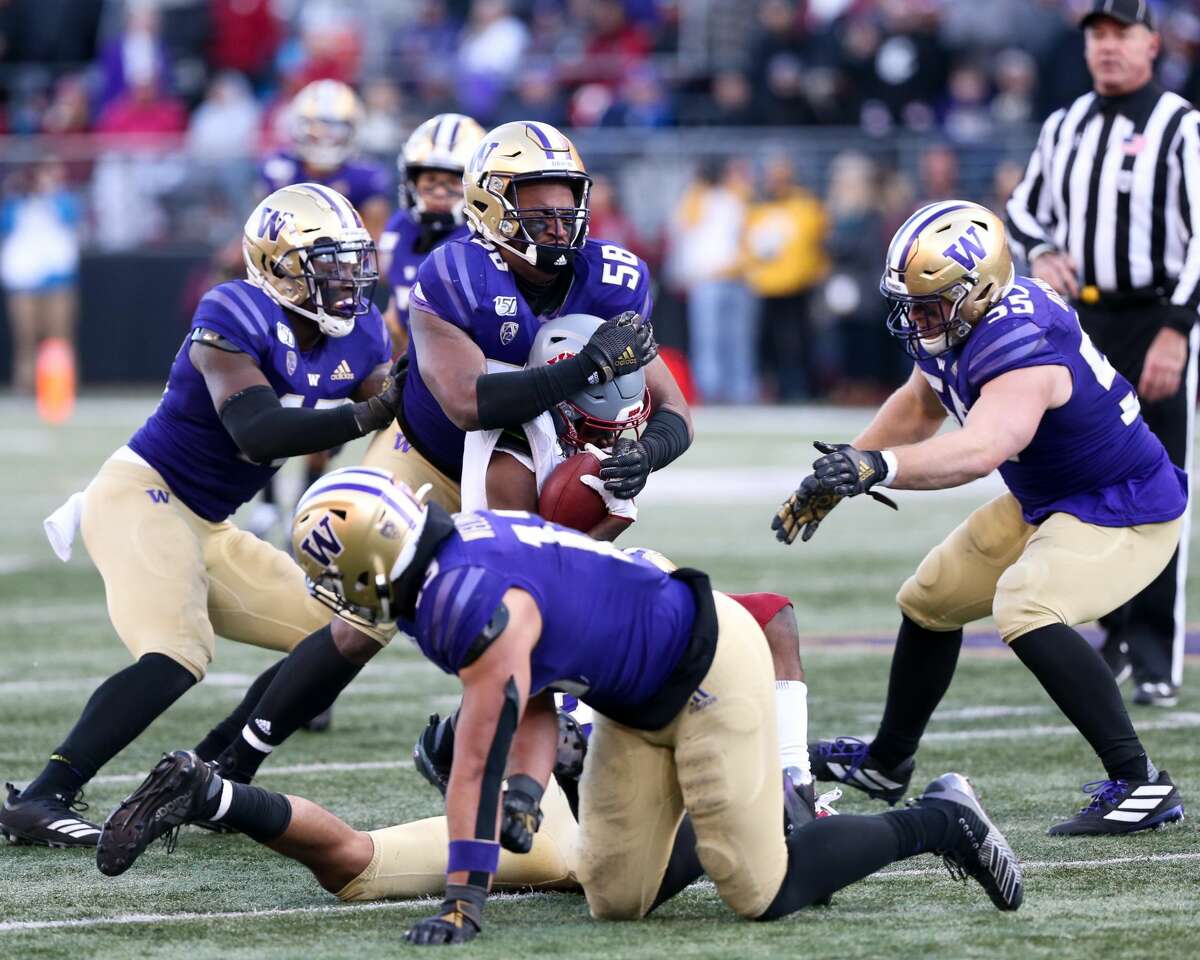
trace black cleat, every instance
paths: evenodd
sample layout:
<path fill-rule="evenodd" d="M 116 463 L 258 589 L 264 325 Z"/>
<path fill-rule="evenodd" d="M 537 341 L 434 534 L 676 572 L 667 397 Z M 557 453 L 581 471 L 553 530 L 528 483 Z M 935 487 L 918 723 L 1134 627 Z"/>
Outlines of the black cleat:
<path fill-rule="evenodd" d="M 431 715 L 427 724 L 419 736 L 413 750 L 413 761 L 418 772 L 445 797 L 453 758 L 453 737 L 448 735 L 444 727 L 449 727 L 449 721 L 443 722 L 437 713 Z"/>
<path fill-rule="evenodd" d="M 998 909 L 1008 911 L 1017 910 L 1023 899 L 1023 875 L 1020 862 L 1006 840 L 985 813 L 969 780 L 961 774 L 947 772 L 929 784 L 922 795 L 912 801 L 914 806 L 937 805 L 949 811 L 957 828 L 958 841 L 951 848 L 935 851 L 942 856 L 952 876 L 958 879 L 973 878 L 982 886 Z"/>
<path fill-rule="evenodd" d="M 783 770 L 784 822 L 784 834 L 788 837 L 795 829 L 817 820 L 815 784 L 811 781 L 802 784 L 800 770 L 792 766 Z"/>
<path fill-rule="evenodd" d="M 0 809 L 0 835 L 13 844 L 39 845 L 54 848 L 83 847 L 95 847 L 101 830 L 100 826 L 74 815 L 87 809 L 88 805 L 83 799 L 82 791 L 75 795 L 55 794 L 50 796 L 25 799 L 13 784 L 7 783 L 7 799 Z"/>
<path fill-rule="evenodd" d="M 915 768 L 915 758 L 910 757 L 893 768 L 883 768 L 869 755 L 869 745 L 859 738 L 844 737 L 833 740 L 822 740 L 809 745 L 810 761 L 813 775 L 817 780 L 841 782 L 867 793 L 872 799 L 881 799 L 893 805 L 902 798 L 908 787 Z"/>
<path fill-rule="evenodd" d="M 1145 681 L 1136 683 L 1133 698 L 1133 704 L 1142 706 L 1175 707 L 1178 702 L 1178 688 L 1165 681 Z"/>
<path fill-rule="evenodd" d="M 1101 656 L 1112 673 L 1116 683 L 1120 685 L 1132 675 L 1132 666 L 1129 656 L 1128 642 L 1120 640 L 1114 640 L 1110 638 L 1100 648 Z"/>
<path fill-rule="evenodd" d="M 326 732 L 332 727 L 333 705 L 301 724 L 301 728 L 309 732 L 320 733 Z"/>
<path fill-rule="evenodd" d="M 1158 771 L 1155 780 L 1130 781 L 1120 780 L 1102 780 L 1085 784 L 1082 790 L 1092 796 L 1091 802 L 1074 816 L 1051 826 L 1047 832 L 1050 836 L 1126 834 L 1144 830 L 1155 829 L 1184 818 L 1184 807 L 1181 795 L 1165 771 Z"/>
<path fill-rule="evenodd" d="M 195 821 L 196 816 L 206 803 L 213 770 L 192 751 L 177 751 L 163 757 L 140 786 L 111 813 L 105 822 L 97 847 L 97 866 L 106 876 L 117 876 L 128 870 L 153 840 L 165 836 L 168 852 L 173 851 L 179 826 Z"/>

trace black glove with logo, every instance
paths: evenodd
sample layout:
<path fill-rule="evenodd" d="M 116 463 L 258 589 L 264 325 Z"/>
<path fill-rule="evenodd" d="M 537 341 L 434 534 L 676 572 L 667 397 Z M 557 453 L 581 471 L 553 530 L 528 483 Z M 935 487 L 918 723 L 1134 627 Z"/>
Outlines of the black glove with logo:
<path fill-rule="evenodd" d="M 821 522 L 844 497 L 824 490 L 815 476 L 809 474 L 802 482 L 799 487 L 778 510 L 770 525 L 780 543 L 792 544 L 799 534 L 803 543 L 807 542 L 815 533 Z"/>
<path fill-rule="evenodd" d="M 599 477 L 604 483 L 605 488 L 621 499 L 631 499 L 638 495 L 645 486 L 652 468 L 650 454 L 644 442 L 627 438 L 620 438 L 613 445 L 611 455 L 600 463 Z"/>
<path fill-rule="evenodd" d="M 654 336 L 652 323 L 635 311 L 626 311 L 612 318 L 613 322 L 620 326 L 633 326 L 637 333 L 635 348 L 640 359 L 639 368 L 643 367 L 652 361 L 658 354 L 658 345 Z"/>
<path fill-rule="evenodd" d="M 539 805 L 544 789 L 535 779 L 522 773 L 508 777 L 508 785 L 504 795 L 502 821 L 500 833 L 500 844 L 505 849 L 518 854 L 528 853 L 532 848 L 534 837 L 542 822 L 543 815 Z"/>
<path fill-rule="evenodd" d="M 354 417 L 363 435 L 386 427 L 392 423 L 402 406 L 403 389 L 407 374 L 408 358 L 405 353 L 393 365 L 379 392 L 365 401 L 353 404 Z"/>
<path fill-rule="evenodd" d="M 830 444 L 818 441 L 813 446 L 824 455 L 813 462 L 813 473 L 823 489 L 842 497 L 853 497 L 869 491 L 872 486 L 887 478 L 888 468 L 880 451 L 859 450 L 848 444 Z"/>
<path fill-rule="evenodd" d="M 437 915 L 421 920 L 407 931 L 405 938 L 409 943 L 420 945 L 439 945 L 464 943 L 473 939 L 480 931 L 483 904 L 486 898 L 486 890 L 476 886 L 461 884 L 447 884 L 445 897 Z"/>

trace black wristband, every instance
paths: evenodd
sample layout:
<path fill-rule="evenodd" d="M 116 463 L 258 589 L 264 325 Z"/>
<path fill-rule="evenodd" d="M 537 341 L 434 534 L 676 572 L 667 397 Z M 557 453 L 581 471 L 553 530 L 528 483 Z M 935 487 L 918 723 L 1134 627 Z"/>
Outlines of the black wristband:
<path fill-rule="evenodd" d="M 276 459 L 323 451 L 360 437 L 363 433 L 356 420 L 352 403 L 325 409 L 313 409 L 301 407 L 283 407 L 271 387 L 261 384 L 244 389 L 228 397 L 219 411 L 221 422 L 241 451 L 252 461 L 266 463 Z"/>
<path fill-rule="evenodd" d="M 691 443 L 691 439 L 686 421 L 678 414 L 670 410 L 658 409 L 652 415 L 639 439 L 645 447 L 650 460 L 652 470 L 658 470 L 675 460 L 687 450 Z"/>
<path fill-rule="evenodd" d="M 1170 304 L 1165 308 L 1163 326 L 1168 327 L 1186 336 L 1190 334 L 1198 318 L 1197 311 L 1182 305 Z"/>
<path fill-rule="evenodd" d="M 452 884 L 447 882 L 441 914 L 457 912 L 473 923 L 477 929 L 482 929 L 482 912 L 487 896 L 487 888 L 470 884 Z"/>
<path fill-rule="evenodd" d="M 476 381 L 477 416 L 482 429 L 487 429 L 520 426 L 584 389 L 595 366 L 580 355 L 564 359 L 556 363 L 517 371 L 483 374 Z"/>
<path fill-rule="evenodd" d="M 507 791 L 524 794 L 532 799 L 535 804 L 539 804 L 544 792 L 544 788 L 536 779 L 524 774 L 516 774 L 509 777 L 507 781 Z"/>

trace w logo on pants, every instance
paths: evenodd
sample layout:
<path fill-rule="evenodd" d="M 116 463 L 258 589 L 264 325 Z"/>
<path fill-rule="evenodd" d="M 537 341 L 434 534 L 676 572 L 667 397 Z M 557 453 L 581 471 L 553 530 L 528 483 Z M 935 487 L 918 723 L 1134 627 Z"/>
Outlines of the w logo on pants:
<path fill-rule="evenodd" d="M 156 488 L 152 488 L 145 491 L 154 503 L 168 503 L 170 495 L 168 491 Z"/>

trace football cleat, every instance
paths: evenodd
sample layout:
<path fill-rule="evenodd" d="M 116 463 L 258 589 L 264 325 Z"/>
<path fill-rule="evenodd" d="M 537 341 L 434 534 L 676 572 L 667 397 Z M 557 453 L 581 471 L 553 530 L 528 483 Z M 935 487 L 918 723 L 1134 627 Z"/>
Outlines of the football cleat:
<path fill-rule="evenodd" d="M 784 832 L 786 837 L 796 829 L 814 821 L 817 817 L 815 788 L 812 781 L 802 783 L 800 770 L 794 767 L 783 769 L 784 823 Z"/>
<path fill-rule="evenodd" d="M 97 867 L 106 876 L 117 876 L 125 872 L 155 839 L 164 837 L 168 854 L 174 850 L 179 826 L 196 821 L 199 812 L 207 802 L 209 785 L 214 774 L 213 769 L 192 751 L 177 751 L 163 757 L 140 786 L 111 813 L 105 822 L 97 846 Z"/>
<path fill-rule="evenodd" d="M 1159 827 L 1184 818 L 1184 807 L 1181 795 L 1165 771 L 1159 771 L 1154 781 L 1099 780 L 1084 784 L 1083 791 L 1092 796 L 1091 802 L 1074 816 L 1051 826 L 1047 832 L 1049 836 L 1125 834 Z"/>
<path fill-rule="evenodd" d="M 12 844 L 36 845 L 57 848 L 80 847 L 95 847 L 101 830 L 100 826 L 74 815 L 88 808 L 81 791 L 76 795 L 61 794 L 25 799 L 13 784 L 6 783 L 7 797 L 0 811 L 0 833 Z"/>
<path fill-rule="evenodd" d="M 1109 639 L 1101 646 L 1100 651 L 1102 657 L 1112 673 L 1115 681 L 1119 686 L 1132 675 L 1132 665 L 1129 658 L 1128 642 Z"/>
<path fill-rule="evenodd" d="M 1137 683 L 1133 697 L 1133 702 L 1138 705 L 1146 706 L 1173 707 L 1178 704 L 1178 688 L 1167 682 L 1146 681 Z"/>
<path fill-rule="evenodd" d="M 952 876 L 958 879 L 972 878 L 982 886 L 998 909 L 1006 911 L 1017 910 L 1023 899 L 1023 874 L 1019 860 L 1004 837 L 987 816 L 969 780 L 959 773 L 946 773 L 929 784 L 922 795 L 910 802 L 915 806 L 938 805 L 950 813 L 958 840 L 950 848 L 933 851 L 942 856 Z"/>
<path fill-rule="evenodd" d="M 436 713 L 429 716 L 429 720 L 413 748 L 413 761 L 418 773 L 445 797 L 453 758 L 453 738 L 446 736 L 440 716 Z"/>
<path fill-rule="evenodd" d="M 817 780 L 841 782 L 865 792 L 873 799 L 881 799 L 893 805 L 904 796 L 915 768 L 915 758 L 910 757 L 892 769 L 882 767 L 869 755 L 869 745 L 860 739 L 852 737 L 842 737 L 835 740 L 821 740 L 809 746 L 810 761 L 813 775 Z"/>
<path fill-rule="evenodd" d="M 817 819 L 839 815 L 839 812 L 832 805 L 843 797 L 843 791 L 838 788 L 833 788 L 832 790 L 824 792 L 817 796 L 814 807 Z"/>

